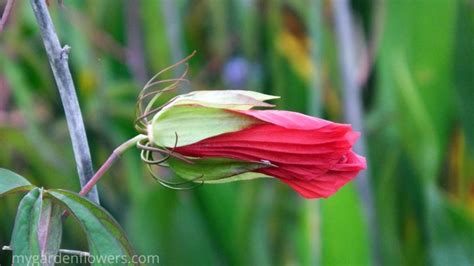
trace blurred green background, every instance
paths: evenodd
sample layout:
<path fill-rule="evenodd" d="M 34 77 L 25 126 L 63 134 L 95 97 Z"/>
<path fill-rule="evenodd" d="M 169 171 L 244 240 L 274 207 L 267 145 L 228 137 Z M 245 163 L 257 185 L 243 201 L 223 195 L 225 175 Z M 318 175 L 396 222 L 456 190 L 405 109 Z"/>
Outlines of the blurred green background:
<path fill-rule="evenodd" d="M 379 262 L 384 265 L 474 265 L 474 0 L 390 0 L 382 1 L 352 0 L 351 4 L 359 86 L 363 97 L 364 121 L 370 190 L 373 195 L 376 227 L 368 226 L 368 217 L 354 181 L 327 200 L 305 200 L 280 182 L 265 180 L 219 185 L 206 185 L 190 191 L 176 191 L 165 188 L 154 182 L 135 150 L 128 151 L 106 175 L 99 187 L 101 203 L 123 226 L 139 254 L 158 254 L 162 265 L 375 265 Z M 71 46 L 70 65 L 82 110 L 96 170 L 115 147 L 136 134 L 133 126 L 136 97 L 144 83 L 155 73 L 196 50 L 197 54 L 190 62 L 191 87 L 182 87 L 180 93 L 190 89 L 249 89 L 282 96 L 276 103 L 278 108 L 302 112 L 340 122 L 344 121 L 343 95 L 332 1 L 288 0 L 225 0 L 59 1 L 49 0 L 51 13 L 61 42 Z M 38 186 L 79 190 L 77 174 L 62 107 L 29 1 L 16 1 L 8 24 L 0 36 L 0 165 L 27 177 Z M 9 244 L 19 197 L 0 198 L 0 246 Z M 87 250 L 86 240 L 72 219 L 67 219 L 62 248 Z M 0 264 L 9 264 L 11 252 L 0 251 Z M 370 241 L 375 233 L 377 242 Z"/>

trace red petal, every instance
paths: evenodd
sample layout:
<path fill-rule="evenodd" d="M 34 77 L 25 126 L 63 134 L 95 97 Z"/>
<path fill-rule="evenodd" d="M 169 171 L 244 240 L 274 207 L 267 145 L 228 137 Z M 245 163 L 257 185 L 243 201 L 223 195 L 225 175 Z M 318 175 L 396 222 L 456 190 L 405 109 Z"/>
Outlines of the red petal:
<path fill-rule="evenodd" d="M 263 160 L 268 161 L 273 164 L 283 164 L 285 163 L 301 165 L 332 165 L 338 162 L 343 155 L 347 152 L 347 149 L 334 150 L 330 152 L 322 153 L 313 153 L 309 151 L 307 154 L 296 154 L 284 152 L 276 152 L 257 149 L 233 148 L 230 149 L 226 148 L 218 148 L 204 149 L 199 147 L 195 149 L 176 149 L 177 152 L 185 155 L 197 157 L 225 157 L 243 160 L 259 161 Z"/>
<path fill-rule="evenodd" d="M 337 128 L 331 132 L 321 132 L 318 130 L 298 130 L 282 128 L 280 126 L 267 124 L 254 126 L 237 132 L 232 132 L 209 138 L 193 144 L 176 148 L 175 151 L 185 155 L 199 157 L 227 157 L 236 159 L 257 161 L 262 160 L 266 160 L 272 163 L 311 165 L 324 165 L 328 168 L 339 161 L 342 156 L 351 148 L 351 144 L 347 137 L 349 133 L 347 127 Z"/>
<path fill-rule="evenodd" d="M 206 139 L 201 141 L 206 143 L 217 142 L 226 142 L 257 141 L 271 143 L 282 143 L 305 144 L 323 144 L 331 142 L 335 139 L 344 138 L 348 133 L 351 134 L 350 127 L 343 126 L 334 128 L 331 130 L 310 130 L 288 129 L 277 125 L 267 124 L 260 124 L 262 125 L 257 125 L 244 129 L 240 131 L 227 133 Z"/>
<path fill-rule="evenodd" d="M 338 172 L 330 171 L 316 179 L 310 180 L 298 179 L 280 178 L 280 180 L 291 186 L 295 190 L 305 198 L 318 198 L 322 197 L 326 198 L 332 195 L 348 182 L 355 178 L 360 171 Z M 266 172 L 262 170 L 258 172 Z"/>
<path fill-rule="evenodd" d="M 346 127 L 351 128 L 351 126 L 347 124 L 340 124 L 336 123 L 326 120 L 314 117 L 309 116 L 299 113 L 289 111 L 271 110 L 247 110 L 245 111 L 235 111 L 237 112 L 248 115 L 271 124 L 278 125 L 282 127 L 291 129 L 310 130 L 320 129 L 326 127 L 332 128 L 339 127 Z"/>
<path fill-rule="evenodd" d="M 227 148 L 231 150 L 248 149 L 259 149 L 274 152 L 280 152 L 298 154 L 318 154 L 329 153 L 335 150 L 342 149 L 348 150 L 352 145 L 346 140 L 343 139 L 339 140 L 334 140 L 330 142 L 319 144 L 305 144 L 283 143 L 274 142 L 252 141 L 241 140 L 235 141 L 208 141 L 204 142 L 200 145 L 192 146 L 190 145 L 186 147 L 186 150 L 192 150 L 196 151 L 200 150 L 207 151 L 217 149 Z"/>
<path fill-rule="evenodd" d="M 320 182 L 316 181 L 307 181 L 284 179 L 280 179 L 287 184 L 302 196 L 305 198 L 311 199 L 316 198 L 327 197 L 337 191 L 332 190 L 328 190 L 323 187 L 321 187 Z"/>
<path fill-rule="evenodd" d="M 325 173 L 321 173 L 319 168 L 305 166 L 305 167 L 290 165 L 281 165 L 277 168 L 264 168 L 257 170 L 259 172 L 279 178 L 284 182 L 289 185 L 301 195 L 306 198 L 311 198 L 328 197 L 336 192 L 349 181 L 356 177 L 360 171 L 366 168 L 366 163 L 365 158 L 351 151 L 345 155 L 345 160 L 342 161 L 335 165 Z"/>
<path fill-rule="evenodd" d="M 304 197 L 309 198 L 327 197 L 331 195 L 356 176 L 358 172 L 366 167 L 365 159 L 350 150 L 360 134 L 353 131 L 350 125 L 333 123 L 329 121 L 292 112 L 282 111 L 235 111 L 261 120 L 263 123 L 236 132 L 232 132 L 205 139 L 193 144 L 176 148 L 175 151 L 184 155 L 198 157 L 219 157 L 253 161 L 268 161 L 278 167 L 261 168 L 255 171 L 278 178 L 290 186 Z"/>

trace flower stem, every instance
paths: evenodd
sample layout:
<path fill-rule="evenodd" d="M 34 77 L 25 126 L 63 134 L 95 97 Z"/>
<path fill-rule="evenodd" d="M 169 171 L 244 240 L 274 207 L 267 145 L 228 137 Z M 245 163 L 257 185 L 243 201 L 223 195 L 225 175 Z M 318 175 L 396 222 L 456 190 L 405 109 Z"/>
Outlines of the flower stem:
<path fill-rule="evenodd" d="M 148 137 L 145 135 L 140 134 L 131 139 L 130 139 L 122 144 L 116 148 L 105 162 L 99 169 L 95 174 L 84 186 L 79 193 L 81 195 L 86 195 L 94 186 L 100 179 L 105 172 L 110 168 L 115 160 L 119 158 L 122 153 L 128 149 L 133 146 L 139 141 Z"/>

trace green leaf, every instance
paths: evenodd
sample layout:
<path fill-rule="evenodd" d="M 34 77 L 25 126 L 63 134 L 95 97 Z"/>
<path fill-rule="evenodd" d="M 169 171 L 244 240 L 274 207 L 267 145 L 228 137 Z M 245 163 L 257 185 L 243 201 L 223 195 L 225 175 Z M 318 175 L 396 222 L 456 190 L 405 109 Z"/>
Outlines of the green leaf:
<path fill-rule="evenodd" d="M 13 256 L 26 259 L 40 259 L 40 245 L 38 237 L 38 228 L 41 210 L 42 190 L 38 188 L 35 188 L 25 195 L 19 205 L 15 221 L 12 237 L 11 247 L 13 251 Z"/>
<path fill-rule="evenodd" d="M 41 210 L 39 219 L 38 232 L 38 236 L 40 247 L 41 255 L 45 258 L 53 258 L 58 254 L 61 242 L 62 234 L 62 208 L 57 204 L 48 198 L 42 199 L 44 200 L 38 199 L 36 204 L 40 204 Z M 46 263 L 43 265 L 54 265 L 54 260 L 48 260 L 50 263 Z"/>
<path fill-rule="evenodd" d="M 365 223 L 361 205 L 357 198 L 356 190 L 353 183 L 349 183 L 333 196 L 321 202 L 321 208 L 323 220 L 321 225 L 322 231 L 321 239 L 322 247 L 321 265 L 371 265 L 370 258 L 370 253 L 367 229 Z"/>
<path fill-rule="evenodd" d="M 434 181 L 442 163 L 453 125 L 453 116 L 456 109 L 454 105 L 455 100 L 452 81 L 453 73 L 452 55 L 456 8 L 456 4 L 449 1 L 439 0 L 434 0 L 429 3 L 424 1 L 388 1 L 386 6 L 387 15 L 380 52 L 380 105 L 386 112 L 380 118 L 385 122 L 388 116 L 393 117 L 394 132 L 401 141 L 402 148 L 407 151 L 420 176 L 427 182 Z M 437 17 L 437 23 L 431 23 L 430 17 Z M 431 15 L 419 16 L 420 12 Z M 436 56 L 432 55 L 436 50 Z"/>
<path fill-rule="evenodd" d="M 19 191 L 24 191 L 29 190 L 34 187 L 32 184 L 23 177 L 9 170 L 2 168 L 0 168 L 0 196 Z"/>
<path fill-rule="evenodd" d="M 426 187 L 426 195 L 429 200 L 427 202 L 427 210 L 428 230 L 430 230 L 431 252 L 430 256 L 432 265 L 474 265 L 474 224 L 467 208 L 461 208 L 448 202 L 435 186 Z"/>
<path fill-rule="evenodd" d="M 259 173 L 250 173 L 254 170 L 265 167 L 269 167 L 269 165 L 262 162 L 250 162 L 224 158 L 209 158 L 192 160 L 193 163 L 189 163 L 175 158 L 170 158 L 168 162 L 170 167 L 180 176 L 185 179 L 190 180 L 204 181 L 206 183 L 222 183 L 235 181 L 246 180 L 262 177 L 269 177 Z"/>
<path fill-rule="evenodd" d="M 43 199 L 43 190 L 39 188 L 35 188 L 26 195 L 22 200 L 19 205 L 12 237 L 12 247 L 14 256 L 20 256 L 27 260 L 42 260 L 42 265 L 54 265 L 54 257 L 58 254 L 61 241 L 62 231 L 62 225 L 61 218 L 62 212 L 60 206 L 55 204 L 49 199 Z M 30 261 L 29 264 L 35 264 L 35 261 Z"/>
<path fill-rule="evenodd" d="M 63 190 L 56 189 L 52 190 L 48 190 L 46 195 L 51 197 L 59 202 L 66 207 L 71 214 L 77 219 L 83 228 L 88 238 L 89 248 L 91 256 L 122 256 L 129 259 L 134 255 L 132 248 L 123 230 L 110 214 L 106 210 L 83 197 L 75 193 Z M 134 264 L 118 261 L 116 265 L 132 265 Z M 98 262 L 93 265 L 105 265 Z"/>
<path fill-rule="evenodd" d="M 178 136 L 177 147 L 191 144 L 207 138 L 230 132 L 238 131 L 259 122 L 256 119 L 227 110 L 188 105 L 178 105 L 165 109 L 160 112 L 153 118 L 149 135 L 152 142 L 159 146 L 172 147 L 175 145 L 176 135 Z"/>
<path fill-rule="evenodd" d="M 197 104 L 205 107 L 222 108 L 237 110 L 247 110 L 253 107 L 272 107 L 274 106 L 263 101 L 279 98 L 278 96 L 273 96 L 251 91 L 235 90 L 217 90 L 213 91 L 196 91 L 183 95 L 177 96 L 176 99 L 170 104 L 174 105 Z"/>
<path fill-rule="evenodd" d="M 455 56 L 454 72 L 455 76 L 455 87 L 457 94 L 457 101 L 459 113 L 459 117 L 463 123 L 463 129 L 464 129 L 467 142 L 471 151 L 474 152 L 474 104 L 472 104 L 474 97 L 474 91 L 472 88 L 472 84 L 474 84 L 474 76 L 472 72 L 474 68 L 474 49 L 472 49 L 472 43 L 474 39 L 474 13 L 471 2 L 467 1 L 458 1 L 457 18 L 457 23 L 455 36 L 456 40 L 454 52 Z"/>
<path fill-rule="evenodd" d="M 161 6 L 159 1 L 150 0 L 146 0 L 140 6 L 139 5 L 143 28 L 144 48 L 145 52 L 148 57 L 150 64 L 151 71 L 157 72 L 168 66 L 170 62 L 171 54 L 168 42 L 162 40 L 166 40 L 166 25 L 163 21 L 162 16 L 158 16 L 155 14 L 161 14 Z"/>

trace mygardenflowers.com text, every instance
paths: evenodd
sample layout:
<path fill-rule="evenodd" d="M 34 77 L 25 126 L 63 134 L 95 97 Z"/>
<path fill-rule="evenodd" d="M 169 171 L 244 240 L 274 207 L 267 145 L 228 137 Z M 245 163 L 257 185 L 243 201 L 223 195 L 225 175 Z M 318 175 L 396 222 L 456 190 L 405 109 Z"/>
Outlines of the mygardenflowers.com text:
<path fill-rule="evenodd" d="M 105 264 L 109 265 L 124 264 L 145 264 L 154 265 L 159 264 L 159 255 L 136 255 L 132 256 L 120 255 L 92 256 L 93 255 L 84 256 L 68 254 L 62 254 L 54 256 L 34 256 L 16 255 L 12 256 L 12 261 L 13 265 L 23 265 L 34 266 L 46 264 L 80 264 L 84 263 L 91 264 Z"/>

